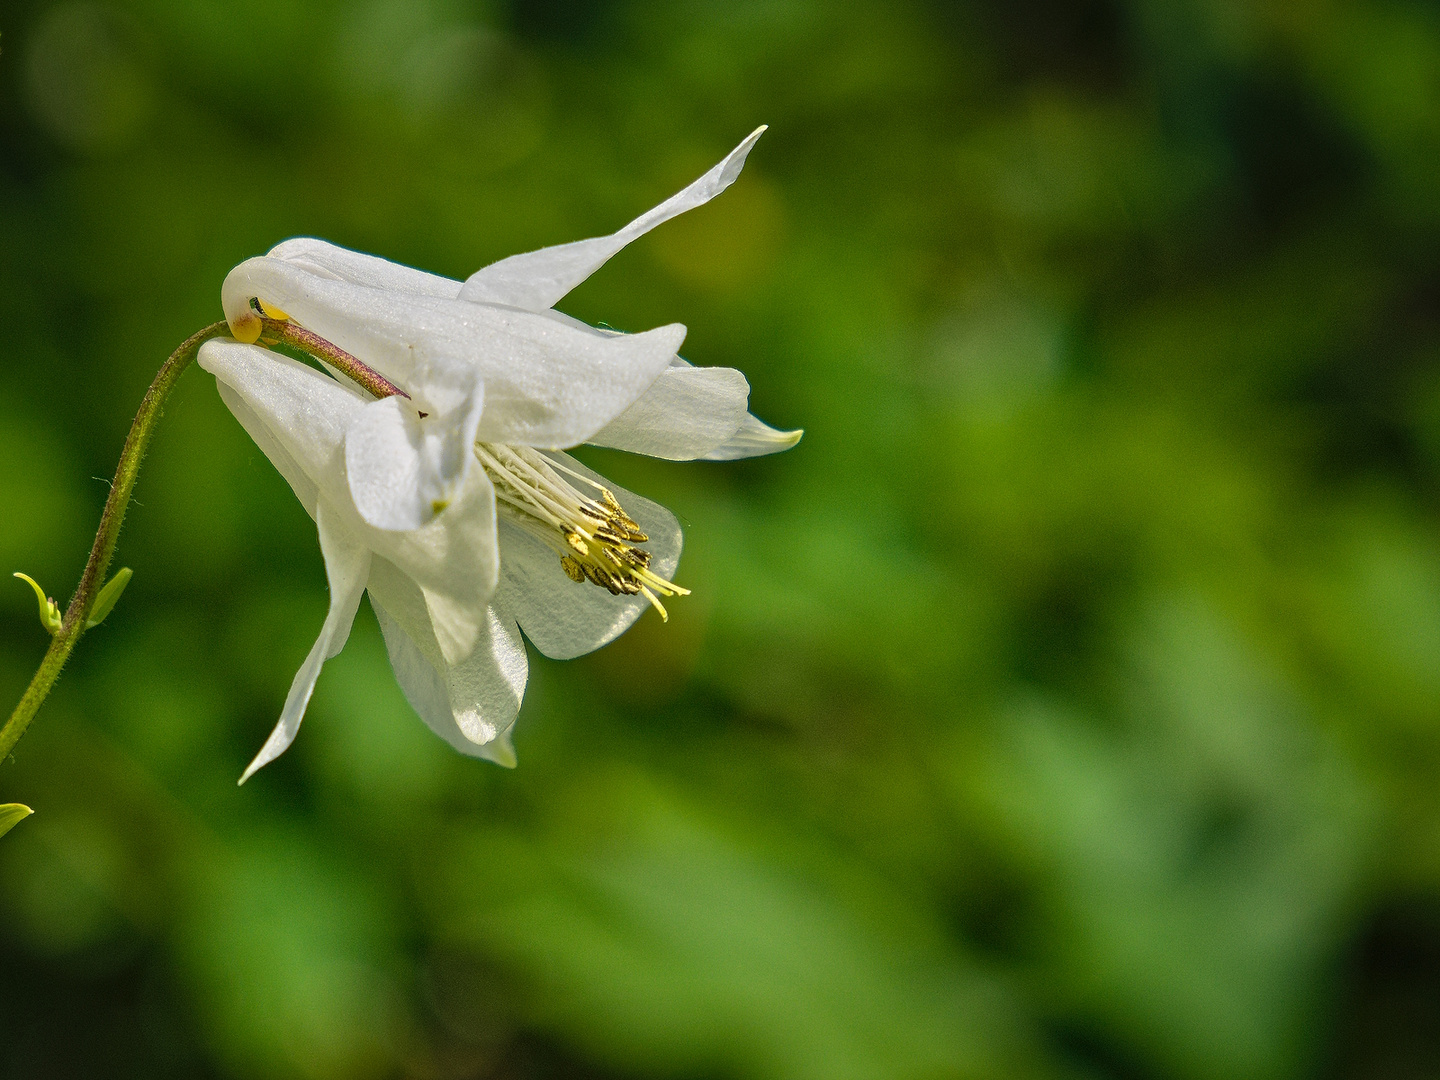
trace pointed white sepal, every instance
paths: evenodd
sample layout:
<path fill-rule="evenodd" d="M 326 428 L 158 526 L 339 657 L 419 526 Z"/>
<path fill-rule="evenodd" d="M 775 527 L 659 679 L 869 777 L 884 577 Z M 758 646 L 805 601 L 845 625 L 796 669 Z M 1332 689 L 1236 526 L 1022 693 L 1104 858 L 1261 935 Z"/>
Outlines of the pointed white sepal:
<path fill-rule="evenodd" d="M 486 266 L 467 279 L 459 294 L 461 299 L 476 302 L 504 304 L 535 311 L 550 308 L 634 240 L 668 220 L 708 202 L 732 184 L 742 170 L 747 154 L 767 127 L 757 128 L 717 165 L 686 188 L 611 235 L 558 245 L 510 257 Z"/>
<path fill-rule="evenodd" d="M 745 417 L 750 386 L 742 373 L 732 368 L 691 366 L 672 362 L 639 399 L 587 441 L 593 444 L 670 460 L 694 460 L 725 444 L 735 433 Z"/>
<path fill-rule="evenodd" d="M 798 444 L 804 434 L 804 429 L 796 429 L 787 431 L 773 428 L 747 412 L 736 431 L 721 445 L 700 456 L 701 460 L 716 461 L 728 461 L 772 454 L 788 450 Z"/>
<path fill-rule="evenodd" d="M 333 513 L 322 503 L 318 517 L 317 526 L 330 589 L 329 610 L 320 634 L 294 679 L 277 725 L 260 751 L 238 780 L 239 785 L 287 749 L 297 733 L 325 660 L 338 654 L 347 639 L 368 577 L 371 558 L 370 552 L 333 519 Z"/>

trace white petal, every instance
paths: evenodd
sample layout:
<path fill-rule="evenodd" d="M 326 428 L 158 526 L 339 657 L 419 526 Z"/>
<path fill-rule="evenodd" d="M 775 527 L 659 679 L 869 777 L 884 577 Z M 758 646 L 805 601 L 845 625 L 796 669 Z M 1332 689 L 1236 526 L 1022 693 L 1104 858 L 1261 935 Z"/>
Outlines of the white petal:
<path fill-rule="evenodd" d="M 513 618 L 493 606 L 487 612 L 480 643 L 462 664 L 446 663 L 431 627 L 425 602 L 409 578 L 384 559 L 376 559 L 372 567 L 369 589 L 395 675 L 410 704 L 430 728 L 461 752 L 513 767 L 515 760 L 510 734 L 523 697 L 528 668 L 524 646 Z"/>
<path fill-rule="evenodd" d="M 216 375 L 224 400 L 294 488 L 313 515 L 317 491 L 335 501 L 349 502 L 344 480 L 343 451 L 345 430 L 364 408 L 367 400 L 320 372 L 290 358 L 256 346 L 216 339 L 202 344 L 198 357 L 199 366 Z M 236 406 L 244 404 L 243 414 Z M 299 482 L 302 475 L 309 483 Z"/>
<path fill-rule="evenodd" d="M 632 241 L 671 218 L 706 203 L 728 187 L 738 177 L 750 149 L 766 129 L 763 125 L 750 135 L 722 161 L 694 183 L 612 235 L 545 248 L 507 258 L 480 269 L 466 281 L 459 295 L 464 300 L 506 304 L 535 311 L 551 307 Z"/>
<path fill-rule="evenodd" d="M 354 419 L 346 433 L 345 458 L 348 482 L 358 512 L 369 523 L 379 529 L 399 530 L 418 527 L 434 516 L 421 488 L 422 458 L 420 422 L 413 404 L 396 396 L 370 402 Z"/>
<path fill-rule="evenodd" d="M 271 249 L 268 255 L 296 266 L 316 276 L 377 288 L 450 299 L 456 299 L 462 286 L 458 281 L 422 271 L 381 258 L 340 247 L 318 239 L 301 237 L 287 240 Z"/>
<path fill-rule="evenodd" d="M 454 499 L 474 458 L 473 449 L 483 398 L 479 387 L 474 388 L 469 403 L 444 415 L 421 417 L 413 403 L 397 396 L 371 402 L 352 421 L 346 433 L 345 456 L 349 486 L 358 512 L 369 524 L 384 530 L 410 530 L 427 524 Z"/>
<path fill-rule="evenodd" d="M 587 441 L 591 443 L 670 460 L 691 460 L 705 455 L 726 443 L 736 432 L 746 414 L 749 385 L 742 373 L 734 369 L 673 365 L 660 374 L 643 395 Z"/>
<path fill-rule="evenodd" d="M 247 319 L 249 298 L 257 296 L 286 311 L 301 324 L 354 355 L 408 392 L 420 410 L 442 416 L 465 406 L 473 374 L 484 384 L 484 406 L 477 432 L 481 440 L 558 447 L 582 443 L 637 399 L 669 364 L 685 335 L 678 323 L 635 335 L 607 335 L 542 314 L 372 287 L 315 275 L 281 259 L 263 257 L 249 260 L 229 272 L 222 290 L 222 302 L 233 327 Z"/>
<path fill-rule="evenodd" d="M 252 439 L 287 481 L 313 521 L 318 514 L 318 487 L 238 391 L 217 379 L 217 389 L 223 401 Z"/>
<path fill-rule="evenodd" d="M 325 659 L 338 654 L 347 639 L 370 569 L 370 552 L 334 520 L 335 515 L 323 500 L 318 507 L 317 526 L 330 589 L 329 610 L 320 634 L 293 681 L 278 723 L 269 738 L 238 781 L 242 784 L 256 771 L 280 755 L 291 744 L 299 727 Z"/>
<path fill-rule="evenodd" d="M 497 582 L 499 562 L 493 486 L 480 468 L 471 469 L 455 502 L 422 528 L 402 532 L 374 529 L 356 515 L 357 534 L 379 555 L 395 565 L 415 584 L 422 601 L 434 615 L 443 659 L 455 664 L 466 658 L 484 633 L 486 611 Z"/>
<path fill-rule="evenodd" d="M 534 537 L 501 521 L 501 574 L 493 602 L 514 613 L 529 640 L 546 656 L 556 659 L 570 659 L 598 649 L 628 629 L 650 604 L 641 596 L 616 596 L 588 582 L 574 583 L 561 569 L 559 556 Z M 662 577 L 673 579 L 684 539 L 677 519 L 664 507 L 618 487 L 565 454 L 549 455 L 608 487 L 651 540 L 644 546 L 652 552 L 652 569 Z"/>
<path fill-rule="evenodd" d="M 685 326 L 672 324 L 634 335 L 597 336 L 555 327 L 569 337 L 563 349 L 543 353 L 535 360 L 521 361 L 501 372 L 487 371 L 484 376 L 486 400 L 477 434 L 482 440 L 556 448 L 574 446 L 587 440 L 641 396 L 670 363 L 685 337 Z"/>
<path fill-rule="evenodd" d="M 790 449 L 798 443 L 804 434 L 803 429 L 784 431 L 773 428 L 747 413 L 735 433 L 721 445 L 700 457 L 704 460 L 717 461 L 727 461 L 771 454 Z"/>
<path fill-rule="evenodd" d="M 315 488 L 310 497 L 328 503 L 337 520 L 364 545 L 398 565 L 434 598 L 437 611 L 443 612 L 445 651 L 456 660 L 467 654 L 479 632 L 499 573 L 493 487 L 481 468 L 471 468 L 462 479 L 449 506 L 424 526 L 403 532 L 377 528 L 359 515 L 347 477 L 345 431 L 374 405 L 318 371 L 282 355 L 257 347 L 216 340 L 201 347 L 200 361 L 250 413 L 241 420 L 264 434 L 256 440 L 267 453 L 278 443 L 286 458 L 270 455 L 287 478 L 299 471 Z"/>

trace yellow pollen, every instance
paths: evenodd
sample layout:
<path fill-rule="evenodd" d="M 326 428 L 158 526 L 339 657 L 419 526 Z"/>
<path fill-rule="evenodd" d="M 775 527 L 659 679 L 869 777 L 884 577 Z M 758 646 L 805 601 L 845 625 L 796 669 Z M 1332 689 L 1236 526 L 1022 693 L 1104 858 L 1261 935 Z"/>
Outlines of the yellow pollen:
<path fill-rule="evenodd" d="M 265 316 L 273 320 L 285 322 L 290 321 L 290 316 L 281 310 L 269 304 L 265 301 L 257 297 L 256 302 Z"/>
<path fill-rule="evenodd" d="M 623 509 L 611 491 L 558 461 L 528 447 L 477 442 L 475 453 L 495 487 L 497 509 L 507 519 L 547 544 L 559 557 L 561 569 L 575 583 L 589 582 L 615 595 L 642 595 L 665 619 L 669 618 L 659 596 L 689 595 L 687 591 L 651 570 L 652 552 L 633 546 L 650 538 Z M 596 495 L 582 494 L 576 484 L 593 488 Z"/>

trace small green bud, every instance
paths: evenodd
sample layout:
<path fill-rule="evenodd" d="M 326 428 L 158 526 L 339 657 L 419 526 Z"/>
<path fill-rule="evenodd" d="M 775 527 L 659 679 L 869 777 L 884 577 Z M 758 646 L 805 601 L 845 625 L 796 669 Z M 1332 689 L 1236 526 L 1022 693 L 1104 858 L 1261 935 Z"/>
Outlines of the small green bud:
<path fill-rule="evenodd" d="M 33 810 L 27 806 L 17 803 L 0 804 L 0 836 L 2 836 L 15 826 L 20 821 L 32 814 Z"/>
<path fill-rule="evenodd" d="M 56 602 L 48 597 L 36 581 L 25 574 L 20 572 L 15 572 L 13 576 L 23 580 L 31 586 L 37 598 L 39 609 L 39 617 L 42 625 L 52 636 L 60 631 L 62 624 L 62 617 Z"/>
<path fill-rule="evenodd" d="M 124 567 L 102 588 L 96 599 L 86 625 L 88 630 L 101 624 L 115 606 L 133 574 L 129 567 Z"/>

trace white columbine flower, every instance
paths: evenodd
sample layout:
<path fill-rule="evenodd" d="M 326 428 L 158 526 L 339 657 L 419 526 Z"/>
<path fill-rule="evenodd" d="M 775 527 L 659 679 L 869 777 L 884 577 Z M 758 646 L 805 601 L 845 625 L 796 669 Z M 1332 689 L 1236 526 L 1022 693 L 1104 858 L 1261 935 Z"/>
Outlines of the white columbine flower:
<path fill-rule="evenodd" d="M 330 588 L 330 609 L 319 637 L 296 676 L 275 730 L 241 780 L 283 752 L 295 736 L 322 664 L 344 646 L 362 591 L 369 590 L 396 676 L 410 703 L 431 728 L 462 752 L 513 766 L 512 729 L 528 673 L 520 630 L 548 657 L 567 659 L 597 649 L 625 630 L 645 607 L 686 591 L 671 583 L 681 548 L 681 527 L 665 508 L 614 486 L 561 451 L 584 442 L 675 460 L 729 460 L 788 449 L 801 433 L 776 431 L 747 413 L 749 383 L 733 368 L 694 368 L 676 356 L 685 328 L 676 324 L 633 335 L 598 330 L 553 310 L 553 305 L 630 242 L 664 221 L 709 200 L 733 183 L 762 127 L 695 183 L 614 234 L 510 257 L 485 267 L 462 283 L 309 239 L 290 240 L 232 270 L 221 296 L 234 339 L 202 345 L 198 362 L 216 376 L 223 400 L 290 484 L 317 525 Z M 260 312 L 302 327 L 389 380 L 401 393 L 377 398 L 337 372 L 336 378 L 256 344 L 264 326 Z"/>

